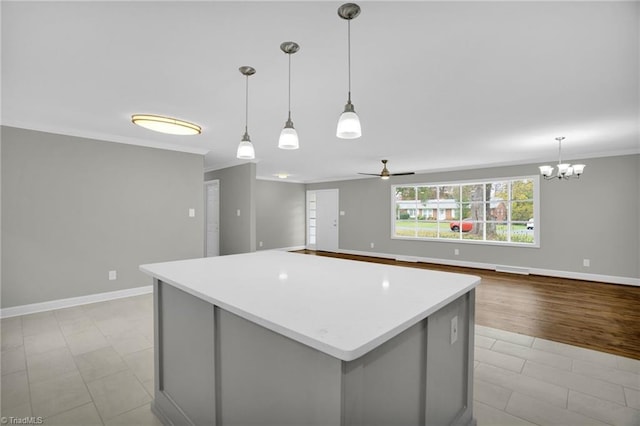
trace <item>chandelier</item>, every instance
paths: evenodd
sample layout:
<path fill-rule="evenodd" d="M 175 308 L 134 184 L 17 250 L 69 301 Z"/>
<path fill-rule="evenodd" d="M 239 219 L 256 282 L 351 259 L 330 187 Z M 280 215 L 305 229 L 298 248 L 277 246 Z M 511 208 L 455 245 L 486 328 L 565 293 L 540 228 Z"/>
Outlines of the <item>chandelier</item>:
<path fill-rule="evenodd" d="M 556 178 L 561 179 L 579 178 L 582 173 L 583 173 L 585 166 L 584 164 L 576 164 L 572 165 L 568 163 L 562 163 L 561 154 L 561 144 L 565 137 L 557 137 L 558 145 L 559 146 L 558 153 L 559 158 L 557 167 L 558 169 L 556 174 L 554 176 L 554 167 L 547 165 L 539 166 L 540 172 L 544 179 L 548 180 Z"/>

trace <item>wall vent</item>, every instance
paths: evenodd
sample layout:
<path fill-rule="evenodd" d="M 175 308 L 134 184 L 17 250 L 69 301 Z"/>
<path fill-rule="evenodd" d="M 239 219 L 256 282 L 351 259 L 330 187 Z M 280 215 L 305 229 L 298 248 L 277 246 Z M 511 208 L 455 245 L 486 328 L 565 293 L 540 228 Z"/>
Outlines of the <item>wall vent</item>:
<path fill-rule="evenodd" d="M 515 274 L 528 275 L 530 274 L 529 269 L 527 268 L 516 267 L 500 265 L 496 265 L 495 267 L 495 271 L 498 272 L 502 272 Z"/>

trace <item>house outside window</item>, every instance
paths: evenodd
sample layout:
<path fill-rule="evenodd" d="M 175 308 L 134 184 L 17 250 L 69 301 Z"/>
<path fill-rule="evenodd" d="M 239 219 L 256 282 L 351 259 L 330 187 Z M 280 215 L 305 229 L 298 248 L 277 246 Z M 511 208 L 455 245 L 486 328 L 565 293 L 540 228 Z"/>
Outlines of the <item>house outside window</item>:
<path fill-rule="evenodd" d="M 539 209 L 538 194 L 539 176 L 525 176 L 521 177 L 445 183 L 398 185 L 392 186 L 392 238 L 403 239 L 416 239 L 514 245 L 533 247 L 539 247 L 539 219 L 536 224 L 532 229 L 526 225 L 530 220 L 538 216 Z"/>

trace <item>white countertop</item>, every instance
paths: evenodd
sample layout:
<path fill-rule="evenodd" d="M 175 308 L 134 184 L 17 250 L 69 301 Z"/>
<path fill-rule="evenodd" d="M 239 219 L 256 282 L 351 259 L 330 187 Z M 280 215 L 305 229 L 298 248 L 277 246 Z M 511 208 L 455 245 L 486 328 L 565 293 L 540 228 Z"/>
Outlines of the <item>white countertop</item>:
<path fill-rule="evenodd" d="M 281 251 L 263 251 L 254 253 L 141 265 L 140 270 L 162 281 L 262 326 L 342 360 L 347 361 L 356 359 L 407 329 L 478 285 L 481 279 L 475 276 L 285 252 Z"/>

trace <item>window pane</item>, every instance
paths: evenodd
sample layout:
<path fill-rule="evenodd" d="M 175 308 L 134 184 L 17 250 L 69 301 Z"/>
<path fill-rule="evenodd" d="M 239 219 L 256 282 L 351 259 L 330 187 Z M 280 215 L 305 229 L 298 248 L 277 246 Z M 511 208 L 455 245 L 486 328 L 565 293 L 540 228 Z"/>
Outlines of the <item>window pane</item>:
<path fill-rule="evenodd" d="M 484 240 L 484 222 L 477 221 L 471 220 L 462 221 L 462 239 L 467 240 Z"/>
<path fill-rule="evenodd" d="M 411 186 L 409 187 L 396 187 L 396 200 L 414 200 L 416 199 L 416 195 L 415 186 Z"/>
<path fill-rule="evenodd" d="M 445 239 L 460 239 L 460 231 L 455 228 L 458 222 L 440 222 L 439 230 L 440 232 L 440 238 Z"/>
<path fill-rule="evenodd" d="M 417 236 L 423 238 L 438 238 L 438 223 L 435 221 L 418 221 L 417 226 Z"/>
<path fill-rule="evenodd" d="M 461 190 L 462 202 L 480 201 L 484 201 L 484 184 L 480 183 L 478 184 L 468 184 L 462 185 Z"/>
<path fill-rule="evenodd" d="M 527 243 L 531 244 L 535 243 L 534 238 L 534 233 L 533 229 L 527 229 L 527 223 L 513 223 L 511 227 L 510 241 L 516 243 Z"/>
<path fill-rule="evenodd" d="M 415 237 L 417 234 L 417 228 L 418 226 L 415 220 L 396 220 L 395 225 L 395 235 L 405 237 Z"/>
<path fill-rule="evenodd" d="M 533 200 L 533 181 L 528 179 L 523 180 L 516 180 L 512 182 L 512 190 L 511 199 L 520 201 L 523 200 Z"/>
<path fill-rule="evenodd" d="M 460 185 L 451 185 L 449 186 L 442 186 L 438 187 L 438 195 L 440 200 L 446 199 L 450 199 L 459 200 L 460 196 Z"/>
<path fill-rule="evenodd" d="M 502 241 L 506 242 L 508 240 L 507 231 L 507 226 L 509 225 L 499 223 L 494 221 L 485 223 L 485 239 L 488 241 Z"/>
<path fill-rule="evenodd" d="M 422 186 L 417 188 L 418 190 L 418 199 L 421 201 L 433 200 L 437 198 L 437 187 L 433 186 Z"/>
<path fill-rule="evenodd" d="M 511 217 L 512 221 L 526 222 L 533 217 L 533 202 L 526 201 L 522 202 L 511 202 Z"/>

